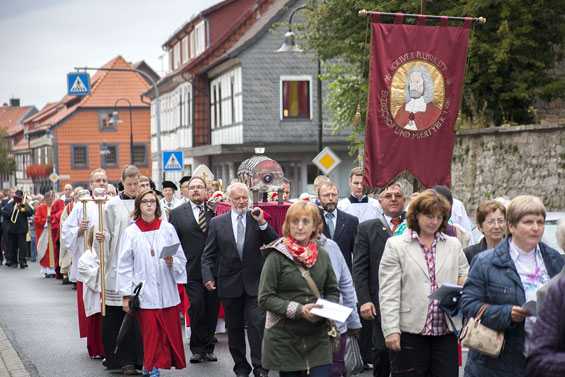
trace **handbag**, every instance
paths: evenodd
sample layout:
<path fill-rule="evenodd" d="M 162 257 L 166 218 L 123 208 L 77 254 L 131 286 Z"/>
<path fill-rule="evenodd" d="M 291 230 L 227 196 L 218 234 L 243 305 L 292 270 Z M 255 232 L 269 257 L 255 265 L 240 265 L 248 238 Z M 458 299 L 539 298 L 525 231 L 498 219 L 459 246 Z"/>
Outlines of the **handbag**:
<path fill-rule="evenodd" d="M 340 349 L 341 338 L 338 327 L 334 320 L 329 319 L 329 329 L 328 334 L 330 337 L 332 345 L 332 354 L 334 355 L 338 353 Z M 300 265 L 295 262 L 296 266 L 305 280 L 309 287 L 313 292 L 316 298 L 321 298 L 320 293 L 315 283 L 311 277 L 309 271 Z"/>
<path fill-rule="evenodd" d="M 493 358 L 498 358 L 502 350 L 505 340 L 504 335 L 504 331 L 497 331 L 489 328 L 481 324 L 481 317 L 489 304 L 483 304 L 477 313 L 475 318 L 471 317 L 462 330 L 460 339 L 462 343 L 462 345 Z"/>
<path fill-rule="evenodd" d="M 347 376 L 355 375 L 363 372 L 364 368 L 364 363 L 361 354 L 358 342 L 356 336 L 350 335 L 347 340 L 344 357 L 344 365 Z"/>

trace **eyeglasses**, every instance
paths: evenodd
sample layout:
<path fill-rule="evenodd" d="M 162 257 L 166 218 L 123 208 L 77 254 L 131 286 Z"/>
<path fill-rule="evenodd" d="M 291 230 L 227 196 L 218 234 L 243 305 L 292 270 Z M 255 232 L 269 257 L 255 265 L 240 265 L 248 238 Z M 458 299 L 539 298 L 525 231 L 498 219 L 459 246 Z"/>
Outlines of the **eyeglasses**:
<path fill-rule="evenodd" d="M 141 200 L 140 203 L 145 205 L 149 204 L 154 205 L 156 204 L 156 200 Z"/>
<path fill-rule="evenodd" d="M 489 226 L 493 226 L 496 224 L 498 224 L 500 226 L 501 226 L 505 225 L 506 221 L 505 219 L 501 218 L 497 219 L 490 219 L 484 222 L 485 224 Z"/>
<path fill-rule="evenodd" d="M 404 197 L 403 196 L 402 194 L 392 194 L 388 193 L 390 194 L 386 194 L 382 197 L 385 199 L 390 200 L 394 198 L 400 199 Z"/>
<path fill-rule="evenodd" d="M 188 189 L 193 191 L 196 190 L 202 190 L 206 187 L 202 186 L 189 186 Z"/>

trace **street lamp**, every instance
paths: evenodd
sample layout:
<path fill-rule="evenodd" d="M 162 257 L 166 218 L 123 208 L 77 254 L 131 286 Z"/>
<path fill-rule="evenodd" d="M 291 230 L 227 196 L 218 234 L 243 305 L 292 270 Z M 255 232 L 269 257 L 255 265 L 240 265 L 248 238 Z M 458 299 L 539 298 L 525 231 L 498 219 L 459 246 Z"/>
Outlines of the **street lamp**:
<path fill-rule="evenodd" d="M 292 19 L 295 13 L 300 10 L 305 9 L 311 11 L 315 10 L 307 6 L 301 6 L 294 9 L 291 13 L 289 19 L 289 29 L 285 36 L 285 40 L 283 44 L 275 53 L 301 53 L 304 51 L 298 47 L 296 43 L 296 37 L 292 29 Z M 321 63 L 319 55 L 317 55 L 317 89 L 318 111 L 318 137 L 317 144 L 318 154 L 322 151 L 323 134 L 322 111 L 322 96 Z"/>
<path fill-rule="evenodd" d="M 126 98 L 118 98 L 115 102 L 114 107 L 115 109 L 118 103 L 118 102 L 123 100 L 127 102 L 129 106 L 130 124 L 130 164 L 134 166 L 133 147 L 133 142 L 132 119 L 132 106 L 130 101 Z M 123 121 L 119 119 L 117 110 L 112 111 L 111 119 L 107 122 L 111 125 L 115 125 L 117 129 L 118 124 L 123 122 Z"/>
<path fill-rule="evenodd" d="M 105 156 L 111 153 L 107 145 L 106 141 L 103 141 L 100 146 L 100 151 L 101 159 L 104 159 L 104 164 L 105 162 Z M 102 162 L 101 165 L 103 165 Z"/>

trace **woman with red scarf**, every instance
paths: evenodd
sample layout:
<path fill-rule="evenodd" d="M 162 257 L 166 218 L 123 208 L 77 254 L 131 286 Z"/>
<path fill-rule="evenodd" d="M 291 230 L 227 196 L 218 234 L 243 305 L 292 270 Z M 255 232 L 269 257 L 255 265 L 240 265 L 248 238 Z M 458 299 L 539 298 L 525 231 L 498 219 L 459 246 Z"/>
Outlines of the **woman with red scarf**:
<path fill-rule="evenodd" d="M 332 345 L 328 334 L 329 326 L 328 321 L 312 313 L 310 309 L 321 306 L 315 304 L 317 299 L 298 269 L 297 264 L 307 270 L 318 289 L 322 298 L 337 303 L 339 299 L 339 290 L 328 252 L 314 240 L 317 226 L 321 221 L 317 206 L 311 202 L 298 201 L 289 208 L 283 227 L 283 237 L 262 248 L 265 261 L 261 276 L 259 288 L 259 306 L 266 311 L 266 322 L 262 348 L 262 364 L 265 369 L 280 371 L 280 377 L 300 376 L 304 370 L 312 377 L 329 376 L 329 368 L 332 361 Z"/>
<path fill-rule="evenodd" d="M 125 229 L 122 237 L 118 262 L 116 287 L 123 297 L 123 311 L 130 312 L 129 301 L 134 289 L 138 283 L 145 282 L 139 294 L 140 309 L 137 316 L 144 346 L 143 373 L 149 376 L 160 376 L 159 368 L 169 369 L 173 367 L 183 369 L 186 365 L 185 355 L 181 331 L 178 305 L 180 301 L 177 285 L 186 283 L 186 259 L 176 232 L 171 224 L 160 219 L 161 213 L 159 201 L 154 191 L 146 190 L 136 196 L 134 209 L 132 216 L 135 222 Z M 179 244 L 174 256 L 166 256 L 162 258 L 160 254 L 163 247 Z"/>

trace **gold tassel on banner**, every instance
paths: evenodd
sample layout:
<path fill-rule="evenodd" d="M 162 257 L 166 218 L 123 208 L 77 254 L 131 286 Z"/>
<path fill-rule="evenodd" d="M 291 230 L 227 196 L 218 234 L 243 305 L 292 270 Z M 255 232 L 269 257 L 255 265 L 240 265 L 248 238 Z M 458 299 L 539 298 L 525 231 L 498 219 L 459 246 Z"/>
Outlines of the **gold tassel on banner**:
<path fill-rule="evenodd" d="M 353 122 L 353 126 L 356 127 L 360 125 L 361 118 L 360 107 L 360 103 L 359 105 L 358 103 L 357 108 L 354 118 Z"/>

